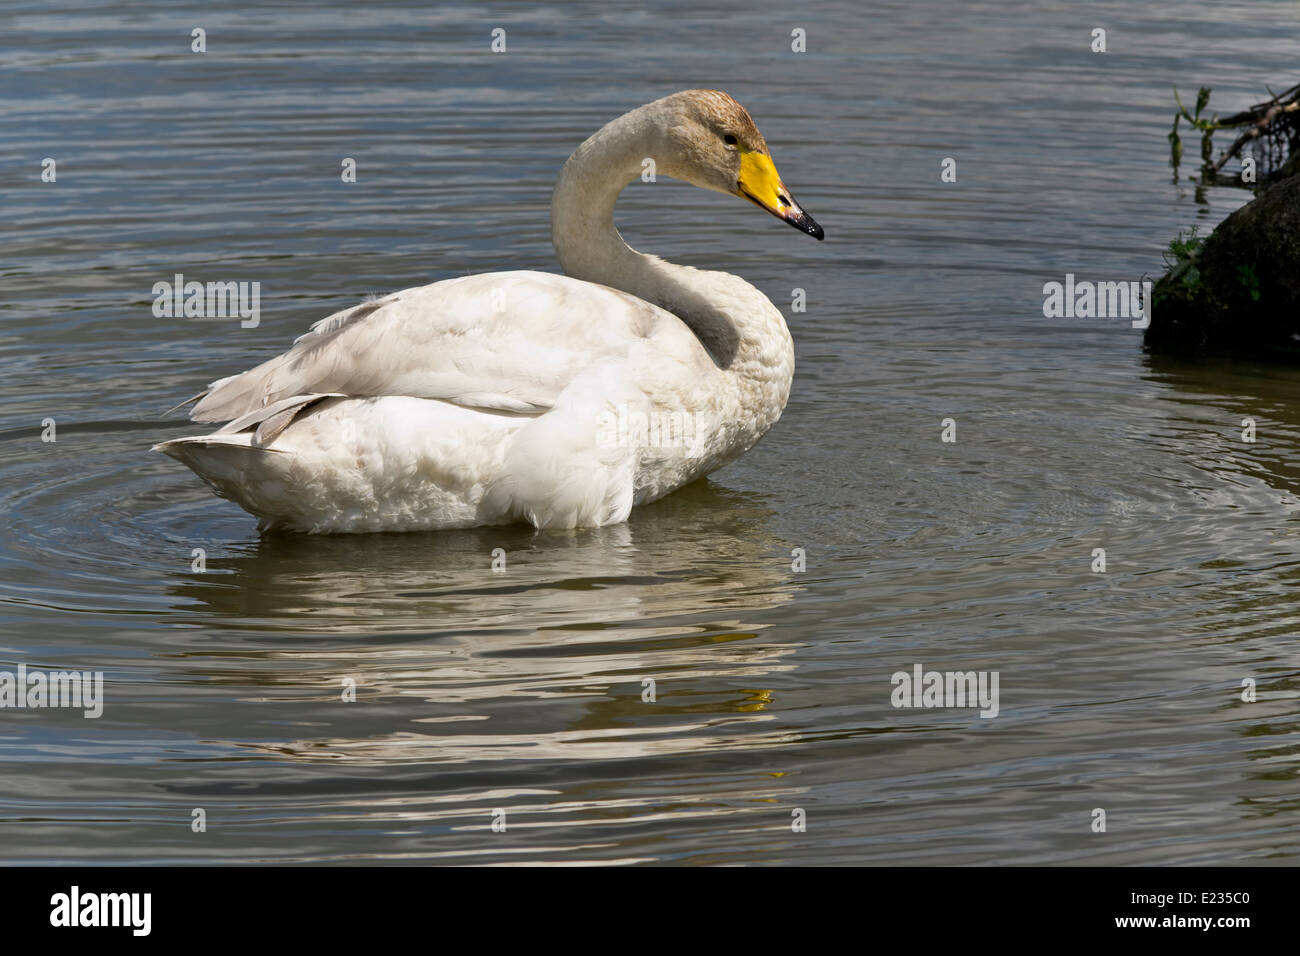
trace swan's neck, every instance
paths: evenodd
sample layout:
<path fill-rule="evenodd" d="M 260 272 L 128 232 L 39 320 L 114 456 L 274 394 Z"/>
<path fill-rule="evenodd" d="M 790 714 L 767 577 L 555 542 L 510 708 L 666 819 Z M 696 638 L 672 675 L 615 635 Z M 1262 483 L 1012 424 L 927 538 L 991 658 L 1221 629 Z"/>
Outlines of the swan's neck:
<path fill-rule="evenodd" d="M 613 209 L 622 188 L 641 177 L 646 159 L 656 160 L 656 176 L 684 177 L 671 165 L 674 153 L 663 132 L 665 125 L 649 107 L 641 107 L 609 123 L 580 146 L 563 166 L 552 200 L 552 239 L 562 268 L 570 276 L 625 291 L 677 315 L 693 331 L 720 368 L 744 378 L 757 392 L 752 399 L 763 404 L 772 422 L 784 406 L 793 372 L 793 346 L 783 316 L 763 294 L 737 276 L 676 265 L 633 250 L 622 238 L 614 224 Z"/>

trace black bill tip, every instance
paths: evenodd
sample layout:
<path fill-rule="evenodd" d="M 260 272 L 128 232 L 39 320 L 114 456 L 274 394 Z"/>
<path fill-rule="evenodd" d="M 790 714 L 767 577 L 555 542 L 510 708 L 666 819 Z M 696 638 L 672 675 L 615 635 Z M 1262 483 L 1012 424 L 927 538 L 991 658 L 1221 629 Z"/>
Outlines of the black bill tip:
<path fill-rule="evenodd" d="M 782 193 L 779 198 L 780 202 L 780 208 L 774 208 L 762 202 L 741 187 L 739 193 L 759 207 L 796 228 L 820 241 L 824 239 L 824 231 L 821 226 L 798 205 L 788 194 Z"/>
<path fill-rule="evenodd" d="M 824 240 L 824 230 L 813 218 L 797 208 L 781 216 L 788 223 L 809 235 L 820 241 Z"/>

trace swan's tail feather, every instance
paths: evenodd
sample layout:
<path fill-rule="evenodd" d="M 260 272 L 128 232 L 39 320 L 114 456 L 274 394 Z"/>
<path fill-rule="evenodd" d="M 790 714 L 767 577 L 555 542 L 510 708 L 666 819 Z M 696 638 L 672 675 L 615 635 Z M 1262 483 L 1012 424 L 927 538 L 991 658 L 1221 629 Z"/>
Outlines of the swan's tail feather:
<path fill-rule="evenodd" d="M 231 421 L 218 430 L 215 434 L 229 434 L 252 431 L 252 444 L 257 447 L 266 447 L 297 418 L 303 413 L 325 399 L 343 396 L 325 394 L 307 394 L 289 397 L 257 409 Z"/>
<path fill-rule="evenodd" d="M 283 455 L 277 448 L 253 445 L 251 431 L 231 434 L 214 433 L 209 435 L 177 438 L 154 445 L 151 450 L 163 453 L 186 465 L 213 488 L 218 495 L 242 503 L 243 496 L 239 493 L 247 479 L 251 468 L 257 466 L 258 470 L 265 466 L 267 456 Z"/>
<path fill-rule="evenodd" d="M 152 446 L 150 450 L 166 454 L 187 464 L 194 455 L 210 449 L 238 449 L 269 453 L 278 453 L 280 449 L 255 445 L 252 441 L 252 432 L 247 432 L 225 434 L 218 432 L 200 436 L 188 436 L 161 442 Z"/>
<path fill-rule="evenodd" d="M 154 445 L 152 450 L 167 454 L 191 468 L 221 495 L 243 504 L 246 495 L 241 493 L 241 486 L 247 482 L 250 474 L 265 474 L 268 465 L 267 454 L 280 454 L 272 442 L 304 411 L 333 396 L 323 395 L 301 395 L 268 405 L 227 424 L 217 431 L 207 435 L 178 438 Z"/>
<path fill-rule="evenodd" d="M 208 394 L 208 390 L 206 389 L 193 396 L 175 405 L 163 412 L 161 417 L 165 417 L 189 404 L 197 402 L 203 399 Z"/>

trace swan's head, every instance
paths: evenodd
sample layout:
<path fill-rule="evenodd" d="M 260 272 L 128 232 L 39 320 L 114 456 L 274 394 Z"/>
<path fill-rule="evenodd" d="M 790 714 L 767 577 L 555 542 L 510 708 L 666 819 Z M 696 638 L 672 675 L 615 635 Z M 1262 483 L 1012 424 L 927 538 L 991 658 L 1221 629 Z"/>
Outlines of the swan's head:
<path fill-rule="evenodd" d="M 688 90 L 653 103 L 666 125 L 671 163 L 664 173 L 700 187 L 745 198 L 795 227 L 819 240 L 824 238 L 824 231 L 796 202 L 778 174 L 764 139 L 746 110 L 728 94 L 715 90 Z"/>

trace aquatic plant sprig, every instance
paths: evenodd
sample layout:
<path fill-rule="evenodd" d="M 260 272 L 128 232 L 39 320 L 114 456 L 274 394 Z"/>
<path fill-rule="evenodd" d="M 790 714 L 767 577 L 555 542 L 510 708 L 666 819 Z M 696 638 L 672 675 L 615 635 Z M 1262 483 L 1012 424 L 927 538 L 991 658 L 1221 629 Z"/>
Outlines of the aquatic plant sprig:
<path fill-rule="evenodd" d="M 1175 86 L 1174 96 L 1178 106 L 1168 138 L 1171 151 L 1171 162 L 1176 174 L 1183 154 L 1183 146 L 1179 132 L 1181 120 L 1185 120 L 1201 133 L 1202 180 L 1214 180 L 1228 161 L 1238 156 L 1247 144 L 1255 144 L 1255 151 L 1268 171 L 1274 171 L 1282 167 L 1290 154 L 1300 150 L 1300 83 L 1280 94 L 1276 94 L 1269 87 L 1270 99 L 1254 105 L 1245 110 L 1220 118 L 1216 112 L 1206 118 L 1203 114 L 1209 100 L 1212 88 L 1200 87 L 1194 110 L 1189 112 Z M 1246 127 L 1217 160 L 1213 160 L 1213 133 L 1222 129 L 1237 129 Z M 1244 177 L 1232 181 L 1245 185 L 1256 183 L 1256 177 Z"/>

